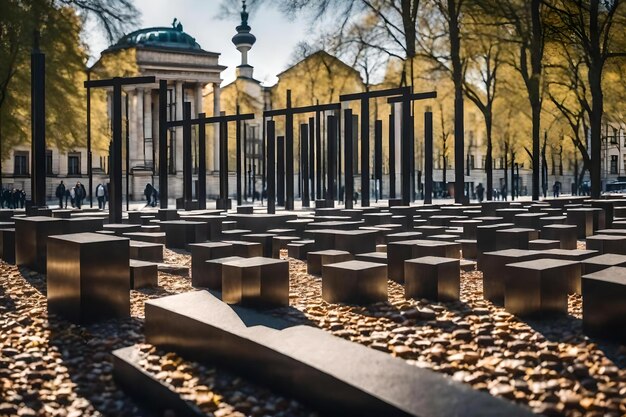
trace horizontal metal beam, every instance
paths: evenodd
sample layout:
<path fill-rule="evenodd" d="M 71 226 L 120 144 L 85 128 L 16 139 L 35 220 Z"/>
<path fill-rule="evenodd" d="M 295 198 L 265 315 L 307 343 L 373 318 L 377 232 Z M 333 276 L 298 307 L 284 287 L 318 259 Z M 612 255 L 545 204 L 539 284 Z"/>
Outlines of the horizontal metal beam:
<path fill-rule="evenodd" d="M 408 98 L 409 101 L 414 101 L 427 99 L 436 98 L 438 93 L 435 91 L 430 92 L 414 93 L 409 95 Z M 397 103 L 402 102 L 407 98 L 403 96 L 397 96 L 388 98 L 387 102 L 391 104 L 392 103 Z"/>
<path fill-rule="evenodd" d="M 192 125 L 207 124 L 225 122 L 238 121 L 247 120 L 251 120 L 255 118 L 254 114 L 251 113 L 249 114 L 230 115 L 220 116 L 206 117 L 203 119 L 192 119 L 188 122 Z M 166 123 L 166 127 L 180 127 L 184 125 L 185 121 L 183 120 L 176 121 L 171 121 Z"/>
<path fill-rule="evenodd" d="M 299 107 L 280 109 L 276 109 L 264 111 L 263 116 L 266 117 L 271 117 L 285 115 L 288 113 L 297 114 L 313 112 L 322 111 L 336 110 L 340 110 L 341 106 L 339 103 L 329 103 L 331 104 L 313 105 L 309 106 Z"/>
<path fill-rule="evenodd" d="M 370 91 L 358 93 L 346 94 L 340 96 L 340 101 L 349 101 L 382 97 L 400 95 L 410 93 L 411 90 L 410 87 L 400 87 L 396 88 Z"/>
<path fill-rule="evenodd" d="M 117 85 L 126 85 L 143 84 L 156 83 L 156 77 L 152 76 L 141 76 L 139 77 L 115 77 L 110 79 L 94 80 L 89 80 L 84 82 L 84 88 L 111 87 Z"/>

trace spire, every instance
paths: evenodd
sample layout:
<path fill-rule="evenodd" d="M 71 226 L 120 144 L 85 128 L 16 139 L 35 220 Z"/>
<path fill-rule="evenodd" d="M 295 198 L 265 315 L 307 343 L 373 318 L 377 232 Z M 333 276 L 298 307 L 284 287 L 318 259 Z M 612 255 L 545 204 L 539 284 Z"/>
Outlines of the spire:
<path fill-rule="evenodd" d="M 242 21 L 241 26 L 247 26 L 248 16 L 246 4 L 246 0 L 243 0 L 242 3 L 242 8 L 241 17 Z"/>
<path fill-rule="evenodd" d="M 252 78 L 252 66 L 248 65 L 247 58 L 247 54 L 256 41 L 256 37 L 250 33 L 251 28 L 248 24 L 248 18 L 249 16 L 247 10 L 246 0 L 242 0 L 241 24 L 236 27 L 237 33 L 232 39 L 232 41 L 241 54 L 241 63 L 237 68 L 237 76 L 240 77 Z"/>

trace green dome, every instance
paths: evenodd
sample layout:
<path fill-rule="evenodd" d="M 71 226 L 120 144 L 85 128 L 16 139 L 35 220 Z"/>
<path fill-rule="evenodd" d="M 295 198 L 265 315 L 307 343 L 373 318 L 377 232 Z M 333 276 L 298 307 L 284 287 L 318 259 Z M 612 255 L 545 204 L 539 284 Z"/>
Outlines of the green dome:
<path fill-rule="evenodd" d="M 124 36 L 110 49 L 120 49 L 134 47 L 150 47 L 180 49 L 202 50 L 200 46 L 193 37 L 182 31 L 182 26 L 180 23 L 176 26 L 172 27 L 157 27 L 141 29 Z"/>

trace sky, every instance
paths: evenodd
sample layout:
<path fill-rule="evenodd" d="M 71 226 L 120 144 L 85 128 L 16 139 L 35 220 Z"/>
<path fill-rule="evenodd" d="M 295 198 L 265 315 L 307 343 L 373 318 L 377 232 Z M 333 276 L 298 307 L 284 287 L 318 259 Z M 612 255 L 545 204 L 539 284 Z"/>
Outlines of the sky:
<path fill-rule="evenodd" d="M 235 79 L 235 67 L 240 64 L 241 56 L 231 41 L 236 32 L 235 27 L 240 24 L 240 17 L 218 18 L 220 0 L 135 0 L 135 6 L 141 13 L 141 28 L 156 26 L 170 26 L 175 17 L 182 23 L 184 31 L 196 39 L 204 50 L 220 53 L 220 64 L 229 67 L 222 73 L 223 85 Z M 289 19 L 272 7 L 263 7 L 250 16 L 248 23 L 252 28 L 251 33 L 256 36 L 257 41 L 248 54 L 248 63 L 254 67 L 254 76 L 265 85 L 273 85 L 277 80 L 276 76 L 290 65 L 292 53 L 298 42 L 311 39 L 315 36 L 309 30 L 310 25 L 305 16 Z M 89 46 L 93 63 L 99 56 L 100 52 L 109 46 L 104 35 L 88 25 L 85 39 Z"/>

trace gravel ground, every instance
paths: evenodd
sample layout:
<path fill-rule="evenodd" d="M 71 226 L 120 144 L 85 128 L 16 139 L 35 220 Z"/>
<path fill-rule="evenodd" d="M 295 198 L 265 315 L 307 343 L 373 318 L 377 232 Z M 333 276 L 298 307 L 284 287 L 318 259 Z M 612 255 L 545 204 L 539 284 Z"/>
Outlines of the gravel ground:
<path fill-rule="evenodd" d="M 306 274 L 306 262 L 290 259 L 291 307 L 271 312 L 297 322 L 312 324 L 345 338 L 404 359 L 409 363 L 444 373 L 477 389 L 530 406 L 533 410 L 549 415 L 582 416 L 626 416 L 626 348 L 592 341 L 581 335 L 581 298 L 570 295 L 568 316 L 537 321 L 522 321 L 482 299 L 482 273 L 475 271 L 462 274 L 461 302 L 435 303 L 425 300 L 404 300 L 402 286 L 389 281 L 389 301 L 364 307 L 324 303 L 321 299 L 321 279 Z M 143 341 L 143 302 L 148 299 L 192 290 L 189 280 L 178 276 L 159 273 L 159 288 L 131 291 L 131 319 L 78 327 L 47 313 L 44 276 L 0 262 L 0 415 L 95 416 L 99 415 L 142 416 L 147 415 L 112 382 L 110 351 L 138 342 L 145 360 L 142 365 L 210 415 L 221 416 L 315 416 L 303 406 L 226 372 L 185 360 L 172 353 L 158 351 Z M 166 263 L 190 265 L 188 252 L 164 250 Z"/>
<path fill-rule="evenodd" d="M 424 300 L 405 300 L 403 286 L 389 280 L 389 302 L 362 307 L 350 305 L 328 304 L 321 299 L 321 278 L 306 274 L 306 262 L 290 259 L 291 308 L 274 311 L 295 321 L 308 322 L 329 331 L 338 336 L 402 358 L 417 366 L 429 368 L 471 385 L 477 389 L 527 405 L 536 412 L 551 416 L 626 416 L 626 347 L 593 342 L 583 335 L 581 326 L 582 300 L 579 295 L 569 295 L 569 315 L 533 321 L 523 321 L 482 298 L 482 273 L 478 271 L 462 273 L 460 302 L 440 303 Z"/>
<path fill-rule="evenodd" d="M 170 352 L 157 352 L 152 346 L 143 344 L 144 300 L 193 290 L 188 279 L 159 272 L 159 287 L 131 291 L 131 317 L 125 320 L 104 322 L 87 326 L 77 326 L 46 312 L 46 276 L 0 262 L 0 416 L 151 416 L 116 386 L 112 378 L 112 351 L 139 342 L 145 358 L 144 366 L 190 401 L 195 403 L 210 416 L 220 417 L 267 416 L 317 416 L 296 402 L 273 394 L 269 391 L 227 372 L 184 360 Z M 183 251 L 174 252 L 166 249 L 164 255 L 166 263 L 189 265 L 190 255 Z"/>

